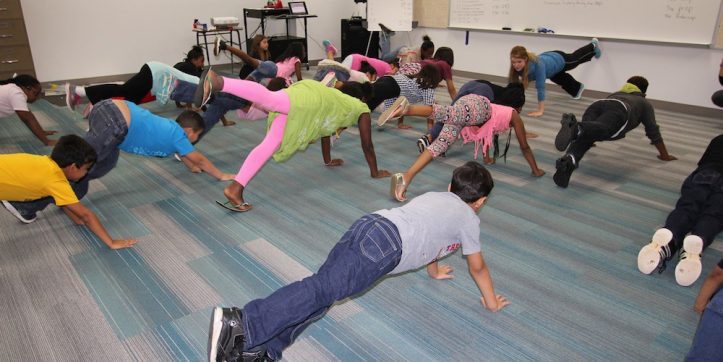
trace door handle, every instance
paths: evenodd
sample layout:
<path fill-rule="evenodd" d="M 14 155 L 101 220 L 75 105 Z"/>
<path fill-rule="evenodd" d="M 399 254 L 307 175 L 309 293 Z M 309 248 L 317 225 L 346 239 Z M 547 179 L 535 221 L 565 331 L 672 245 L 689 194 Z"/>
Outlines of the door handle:
<path fill-rule="evenodd" d="M 12 59 L 14 60 L 4 60 L 0 61 L 0 64 L 12 64 L 17 63 L 20 61 L 16 59 Z"/>

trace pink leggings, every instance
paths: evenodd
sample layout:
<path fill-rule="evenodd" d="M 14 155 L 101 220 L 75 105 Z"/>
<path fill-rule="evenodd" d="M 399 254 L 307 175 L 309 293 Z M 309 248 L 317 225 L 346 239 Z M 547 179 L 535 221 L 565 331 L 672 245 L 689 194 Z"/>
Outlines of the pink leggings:
<path fill-rule="evenodd" d="M 235 178 L 236 181 L 245 187 L 248 183 L 279 148 L 283 139 L 287 117 L 290 107 L 290 103 L 288 95 L 282 91 L 270 91 L 260 84 L 256 82 L 223 77 L 224 85 L 222 91 L 243 98 L 252 102 L 258 107 L 272 112 L 276 112 L 280 113 L 274 119 L 266 135 L 260 144 L 252 150 L 244 161 L 240 169 Z"/>

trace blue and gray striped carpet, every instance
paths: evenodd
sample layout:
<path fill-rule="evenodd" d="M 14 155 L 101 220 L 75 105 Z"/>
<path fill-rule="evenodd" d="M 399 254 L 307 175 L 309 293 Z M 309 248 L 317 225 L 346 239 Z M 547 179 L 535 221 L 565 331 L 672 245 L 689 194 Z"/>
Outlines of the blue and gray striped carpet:
<path fill-rule="evenodd" d="M 593 99 L 572 100 L 557 93 L 550 93 L 544 118 L 525 118 L 527 130 L 540 136 L 530 141 L 538 162 L 548 175 L 534 180 L 513 139 L 508 160 L 489 167 L 497 185 L 481 213 L 483 250 L 498 291 L 513 302 L 499 314 L 490 313 L 481 308 L 478 292 L 459 252 L 444 260 L 455 268 L 455 280 L 431 281 L 423 270 L 385 279 L 369 291 L 335 306 L 325 317 L 310 327 L 283 355 L 288 361 L 359 360 L 431 361 L 444 360 L 521 360 L 680 361 L 688 350 L 698 318 L 691 308 L 703 278 L 687 289 L 676 285 L 671 265 L 664 273 L 644 277 L 636 268 L 636 253 L 662 223 L 677 199 L 681 182 L 693 168 L 710 138 L 723 132 L 721 120 L 660 111 L 656 112 L 668 150 L 680 160 L 662 163 L 640 128 L 618 142 L 601 143 L 588 154 L 566 190 L 552 184 L 556 153 L 553 142 L 562 112 L 581 113 Z M 357 129 L 349 129 L 331 151 L 346 162 L 339 168 L 323 167 L 319 142 L 282 164 L 269 162 L 250 184 L 245 197 L 255 206 L 251 212 L 235 215 L 215 205 L 225 184 L 203 174 L 192 174 L 174 159 L 156 159 L 123 154 L 116 169 L 93 185 L 84 203 L 94 210 L 114 237 L 135 237 L 141 241 L 131 250 L 111 251 L 83 227 L 74 226 L 55 206 L 45 210 L 34 224 L 22 225 L 7 212 L 0 212 L 0 361 L 202 361 L 205 355 L 209 314 L 214 305 L 241 305 L 316 271 L 333 245 L 355 219 L 375 210 L 399 205 L 388 197 L 389 179 L 372 180 L 361 152 Z M 266 123 L 243 121 L 229 113 L 238 125 L 215 128 L 197 147 L 225 172 L 235 173 L 249 151 L 263 138 Z M 417 156 L 415 141 L 425 126 L 422 120 L 409 119 L 415 130 L 402 131 L 390 126 L 373 134 L 379 167 L 395 172 L 404 171 Z M 432 163 L 415 180 L 409 196 L 446 188 L 453 168 L 472 158 L 473 146 L 455 146 L 446 157 Z M 44 128 L 82 135 L 88 124 L 79 115 L 41 100 L 31 107 Z M 16 117 L 8 117 L 0 130 L 0 152 L 48 153 Z M 703 255 L 704 274 L 723 256 L 720 239 Z M 149 105 L 152 110 L 172 118 L 179 112 L 174 106 Z M 440 89 L 438 102 L 450 103 L 445 89 Z"/>

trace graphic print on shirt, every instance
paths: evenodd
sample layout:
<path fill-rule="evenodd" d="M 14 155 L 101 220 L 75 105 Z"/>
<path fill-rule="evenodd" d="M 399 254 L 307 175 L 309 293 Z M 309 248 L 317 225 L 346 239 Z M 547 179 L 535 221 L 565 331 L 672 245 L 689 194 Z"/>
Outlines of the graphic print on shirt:
<path fill-rule="evenodd" d="M 444 248 L 440 249 L 439 253 L 437 255 L 431 262 L 435 262 L 450 254 L 454 252 L 461 247 L 461 243 L 453 243 Z"/>

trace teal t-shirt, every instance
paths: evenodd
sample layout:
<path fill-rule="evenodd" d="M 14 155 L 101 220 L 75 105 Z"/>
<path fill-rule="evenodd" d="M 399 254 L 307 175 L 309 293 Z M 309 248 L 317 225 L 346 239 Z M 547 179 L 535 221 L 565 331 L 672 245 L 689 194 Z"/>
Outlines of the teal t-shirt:
<path fill-rule="evenodd" d="M 125 101 L 130 111 L 130 116 L 131 120 L 127 135 L 124 140 L 118 147 L 125 152 L 148 156 L 165 157 L 174 153 L 184 156 L 193 151 L 194 148 L 184 131 L 176 122 L 166 118 L 158 116 L 143 108 L 142 108 L 131 102 Z"/>

